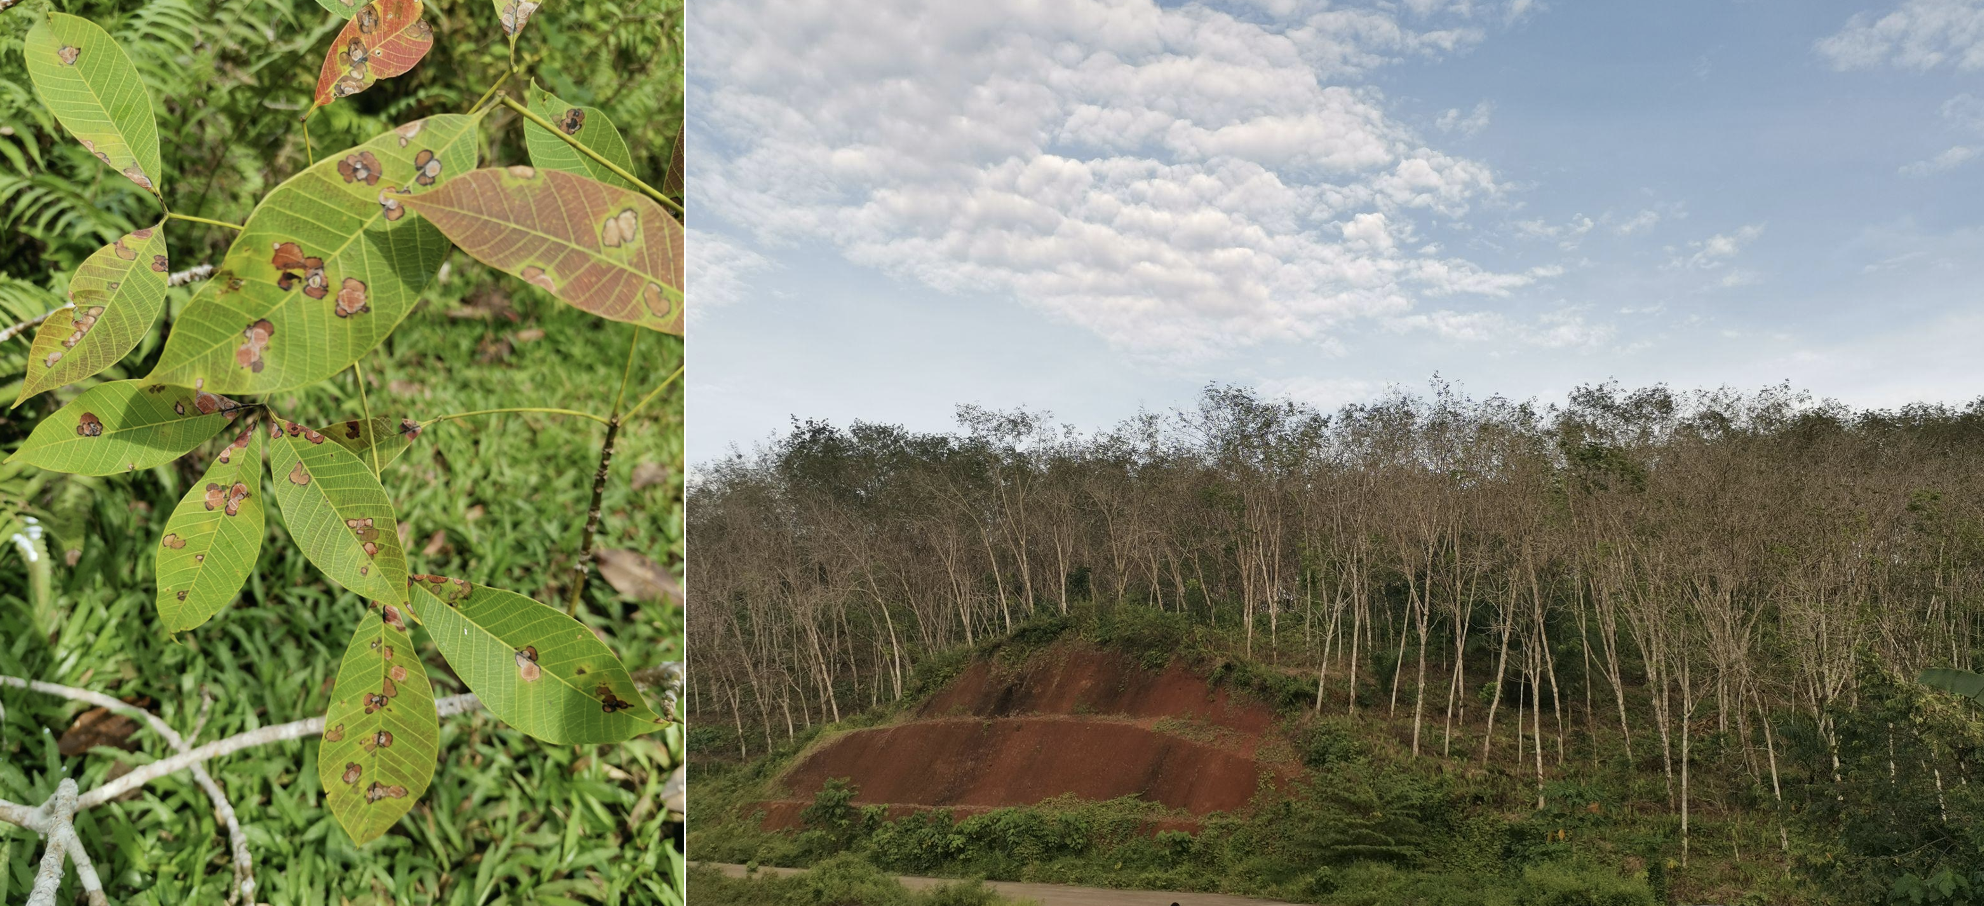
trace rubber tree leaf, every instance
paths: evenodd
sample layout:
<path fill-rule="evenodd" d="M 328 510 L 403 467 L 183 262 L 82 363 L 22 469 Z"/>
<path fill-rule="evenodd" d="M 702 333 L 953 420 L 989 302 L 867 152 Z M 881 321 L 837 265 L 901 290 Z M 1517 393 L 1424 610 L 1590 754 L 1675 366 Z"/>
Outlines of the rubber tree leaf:
<path fill-rule="evenodd" d="M 1966 670 L 1946 668 L 1933 668 L 1922 671 L 1917 681 L 1929 687 L 1963 696 L 1984 704 L 1984 675 Z"/>
<path fill-rule="evenodd" d="M 674 138 L 671 160 L 661 185 L 661 192 L 678 200 L 684 195 L 685 155 L 686 128 Z"/>
<path fill-rule="evenodd" d="M 624 666 L 590 630 L 561 611 L 516 593 L 439 576 L 415 575 L 409 604 L 453 669 L 493 714 L 522 732 L 552 744 L 616 743 L 656 729 L 663 723 L 641 698 Z"/>
<path fill-rule="evenodd" d="M 362 845 L 382 835 L 424 795 L 434 775 L 439 746 L 439 725 L 431 685 L 398 608 L 388 605 L 369 610 L 360 622 L 340 664 L 318 754 L 319 777 L 328 808 L 356 843 Z"/>
<path fill-rule="evenodd" d="M 340 32 L 325 57 L 315 92 L 314 106 L 324 106 L 372 87 L 379 79 L 395 77 L 412 69 L 433 46 L 432 27 L 424 20 L 422 0 L 374 0 L 358 10 Z"/>
<path fill-rule="evenodd" d="M 307 558 L 335 583 L 362 596 L 387 603 L 405 602 L 406 562 L 391 501 L 370 468 L 346 448 L 328 441 L 326 434 L 279 418 L 272 421 L 270 433 L 270 480 L 287 529 Z"/>
<path fill-rule="evenodd" d="M 555 125 L 559 131 L 629 172 L 633 170 L 632 158 L 623 137 L 607 115 L 598 108 L 571 105 L 543 90 L 533 82 L 530 89 L 530 109 Z M 611 186 L 632 190 L 638 188 L 546 129 L 527 120 L 524 124 L 526 141 L 531 160 L 536 167 L 589 177 Z"/>
<path fill-rule="evenodd" d="M 319 4 L 342 19 L 352 19 L 366 5 L 358 0 L 351 2 L 343 2 L 343 0 L 316 0 Z"/>
<path fill-rule="evenodd" d="M 163 307 L 169 267 L 161 225 L 134 231 L 89 256 L 70 279 L 69 295 L 75 307 L 56 310 L 38 328 L 27 363 L 26 376 L 15 407 L 33 395 L 95 375 L 122 359 L 149 333 Z"/>
<path fill-rule="evenodd" d="M 407 203 L 437 225 L 458 247 L 484 263 L 547 290 L 575 307 L 609 318 L 679 335 L 682 331 L 683 227 L 643 194 L 555 170 L 514 167 L 472 170 L 434 191 L 407 199 Z"/>
<path fill-rule="evenodd" d="M 50 11 L 29 30 L 23 48 L 24 60 L 37 94 L 64 127 L 104 163 L 154 195 L 158 196 L 163 174 L 155 119 L 149 95 L 129 57 L 108 33 L 87 19 Z"/>
<path fill-rule="evenodd" d="M 493 0 L 493 4 L 510 45 L 514 49 L 517 37 L 523 30 L 534 13 L 543 4 L 529 0 Z"/>
<path fill-rule="evenodd" d="M 476 153 L 476 118 L 444 114 L 405 125 L 317 163 L 277 187 L 254 210 L 214 274 L 187 303 L 163 349 L 152 379 L 188 384 L 204 379 L 206 389 L 234 393 L 265 393 L 316 383 L 350 366 L 397 327 L 441 264 L 449 245 L 440 232 L 401 203 L 472 169 Z"/>
<path fill-rule="evenodd" d="M 176 459 L 209 438 L 240 413 L 241 405 L 226 397 L 185 387 L 145 380 L 112 382 L 95 385 L 40 423 L 9 459 L 56 471 L 93 475 L 103 475 L 148 468 Z"/>
<path fill-rule="evenodd" d="M 156 605 L 166 632 L 176 633 L 202 625 L 236 597 L 256 563 L 265 529 L 265 507 L 259 482 L 261 473 L 260 434 L 250 426 L 216 454 L 202 477 L 183 496 L 168 519 L 157 550 L 156 571 L 158 586 Z"/>
<path fill-rule="evenodd" d="M 382 468 L 395 460 L 407 450 L 423 428 L 411 419 L 396 419 L 381 416 L 368 420 L 359 419 L 336 423 L 319 429 L 328 438 L 349 450 L 364 464 L 371 467 L 370 451 L 374 444 L 378 445 L 378 466 Z"/>

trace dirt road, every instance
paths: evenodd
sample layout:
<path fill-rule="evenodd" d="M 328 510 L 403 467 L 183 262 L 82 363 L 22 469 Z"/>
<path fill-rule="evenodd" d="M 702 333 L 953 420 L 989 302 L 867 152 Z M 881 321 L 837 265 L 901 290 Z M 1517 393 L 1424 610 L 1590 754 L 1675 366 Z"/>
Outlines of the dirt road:
<path fill-rule="evenodd" d="M 1216 894 L 1138 891 L 1015 882 L 987 881 L 987 885 L 1006 897 L 1033 901 L 1043 906 L 1177 906 L 1295 906 L 1279 901 L 1263 900 Z M 947 883 L 955 883 L 955 879 L 903 876 L 898 879 L 908 888 L 921 889 Z M 714 864 L 716 868 L 733 877 L 745 877 L 745 866 L 732 864 Z M 799 873 L 802 869 L 762 867 L 758 871 L 787 875 Z"/>

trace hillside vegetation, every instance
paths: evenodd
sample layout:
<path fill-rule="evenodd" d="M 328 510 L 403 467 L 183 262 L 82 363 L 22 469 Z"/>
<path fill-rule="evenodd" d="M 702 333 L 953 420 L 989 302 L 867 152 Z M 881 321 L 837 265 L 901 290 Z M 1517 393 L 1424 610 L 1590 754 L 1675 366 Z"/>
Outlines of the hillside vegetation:
<path fill-rule="evenodd" d="M 1335 902 L 1603 902 L 1602 889 L 1678 902 L 1970 902 L 1984 886 L 1973 786 L 1980 727 L 1963 706 L 1901 680 L 1930 665 L 1974 666 L 1984 406 L 1858 413 L 1787 392 L 1682 394 L 1585 387 L 1560 407 L 1466 398 L 1445 388 L 1327 414 L 1231 388 L 1211 388 L 1195 410 L 1146 416 L 1094 436 L 1057 429 L 1042 415 L 964 409 L 958 434 L 808 423 L 760 451 L 711 466 L 691 492 L 694 756 L 702 762 L 691 857 L 802 860 L 853 848 L 894 869 L 1260 893 Z M 1149 802 L 1056 802 L 957 817 L 925 812 L 888 821 L 847 790 L 840 820 L 820 800 L 798 836 L 768 836 L 737 809 L 758 800 L 820 723 L 887 723 L 984 652 L 1071 633 L 1163 664 L 1186 657 L 1214 684 L 1237 684 L 1275 708 L 1304 765 L 1303 780 L 1188 834 L 1146 834 Z M 1591 895 L 1545 896 L 1564 872 Z"/>

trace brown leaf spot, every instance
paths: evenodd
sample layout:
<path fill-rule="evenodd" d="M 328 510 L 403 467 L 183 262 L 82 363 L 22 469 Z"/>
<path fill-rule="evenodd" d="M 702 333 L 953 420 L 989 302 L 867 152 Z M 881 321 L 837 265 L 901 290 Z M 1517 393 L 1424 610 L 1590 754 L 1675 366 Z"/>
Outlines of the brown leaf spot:
<path fill-rule="evenodd" d="M 169 549 L 183 549 L 186 545 L 185 539 L 175 533 L 167 533 L 161 540 L 162 546 Z"/>
<path fill-rule="evenodd" d="M 423 149 L 416 154 L 414 165 L 416 169 L 415 182 L 421 186 L 432 186 L 442 171 L 442 163 L 431 149 Z"/>
<path fill-rule="evenodd" d="M 323 299 L 328 293 L 328 281 L 324 273 L 323 259 L 315 257 L 304 258 L 305 280 L 304 294 L 314 299 Z"/>
<path fill-rule="evenodd" d="M 407 676 L 407 669 L 402 665 L 395 664 L 388 671 L 388 676 L 395 682 L 404 682 Z"/>
<path fill-rule="evenodd" d="M 245 483 L 235 482 L 228 491 L 224 513 L 228 516 L 237 516 L 241 504 L 251 495 Z"/>
<path fill-rule="evenodd" d="M 353 315 L 371 311 L 367 302 L 367 287 L 365 283 L 355 278 L 348 277 L 343 279 L 336 301 L 335 314 L 340 318 L 347 318 Z"/>
<path fill-rule="evenodd" d="M 614 248 L 633 245 L 638 225 L 638 217 L 632 209 L 628 208 L 606 218 L 602 225 L 602 242 L 605 247 Z"/>
<path fill-rule="evenodd" d="M 80 417 L 76 432 L 79 436 L 90 437 L 97 437 L 103 434 L 103 424 L 97 416 L 89 412 L 83 412 Z"/>
<path fill-rule="evenodd" d="M 333 728 L 324 732 L 323 737 L 326 741 L 334 742 L 341 741 L 344 736 L 344 725 L 341 723 Z"/>
<path fill-rule="evenodd" d="M 400 785 L 385 786 L 375 781 L 368 790 L 366 796 L 368 803 L 375 803 L 385 798 L 403 798 L 406 794 L 406 789 Z"/>
<path fill-rule="evenodd" d="M 80 53 L 80 49 L 74 46 L 64 45 L 58 49 L 57 54 L 58 57 L 64 65 L 73 66 L 78 58 Z"/>
<path fill-rule="evenodd" d="M 357 763 L 348 762 L 343 773 L 342 778 L 343 782 L 354 785 L 361 779 L 363 767 Z"/>
<path fill-rule="evenodd" d="M 136 251 L 125 246 L 123 238 L 120 238 L 113 243 L 113 250 L 117 257 L 123 260 L 135 260 L 136 256 Z"/>
<path fill-rule="evenodd" d="M 139 167 L 133 165 L 122 170 L 123 175 L 139 186 L 147 190 L 152 190 L 155 186 Z"/>
<path fill-rule="evenodd" d="M 394 131 L 398 137 L 400 147 L 405 148 L 420 131 L 425 121 L 415 121 L 403 125 Z"/>
<path fill-rule="evenodd" d="M 278 242 L 273 245 L 272 265 L 279 271 L 294 271 L 303 269 L 305 259 L 299 245 L 294 242 Z"/>
<path fill-rule="evenodd" d="M 45 365 L 52 368 L 62 357 L 62 351 L 51 351 L 45 359 Z"/>
<path fill-rule="evenodd" d="M 169 270 L 168 260 L 166 256 L 162 254 L 155 254 L 151 264 L 151 269 L 155 272 L 164 273 Z"/>
<path fill-rule="evenodd" d="M 246 341 L 237 348 L 235 357 L 238 365 L 256 373 L 263 372 L 265 365 L 263 353 L 274 332 L 274 325 L 266 319 L 260 319 L 247 326 L 243 333 Z"/>
<path fill-rule="evenodd" d="M 388 702 L 387 696 L 379 693 L 367 693 L 364 697 L 364 712 L 369 715 L 387 706 Z"/>
<path fill-rule="evenodd" d="M 422 430 L 421 424 L 411 419 L 403 419 L 400 428 L 400 432 L 410 440 L 418 437 Z"/>
<path fill-rule="evenodd" d="M 355 154 L 348 155 L 338 163 L 337 169 L 347 184 L 356 182 L 368 185 L 376 185 L 380 177 L 379 163 L 374 155 L 369 151 L 362 151 Z"/>
<path fill-rule="evenodd" d="M 383 619 L 386 624 L 402 632 L 406 632 L 406 625 L 399 609 L 393 605 L 384 605 L 383 610 Z"/>
<path fill-rule="evenodd" d="M 506 168 L 506 171 L 510 176 L 521 179 L 533 179 L 535 176 L 535 171 L 533 167 L 524 165 L 513 165 Z"/>
<path fill-rule="evenodd" d="M 554 281 L 542 268 L 535 265 L 530 265 L 523 268 L 520 272 L 521 278 L 530 283 L 546 290 L 555 292 L 557 287 Z"/>
<path fill-rule="evenodd" d="M 176 599 L 182 602 L 186 599 L 188 592 L 187 590 L 182 590 L 176 593 Z"/>
<path fill-rule="evenodd" d="M 674 310 L 674 304 L 662 286 L 657 283 L 650 281 L 644 287 L 642 301 L 654 317 L 665 318 L 671 315 Z"/>
<path fill-rule="evenodd" d="M 361 438 L 361 422 L 354 420 L 345 423 L 346 435 L 347 439 L 356 440 Z"/>
<path fill-rule="evenodd" d="M 293 484 L 300 486 L 307 485 L 310 481 L 310 476 L 306 468 L 303 463 L 299 461 L 294 467 L 288 477 Z"/>
<path fill-rule="evenodd" d="M 581 108 L 574 107 L 568 109 L 565 114 L 556 122 L 560 129 L 568 135 L 576 135 L 583 127 L 587 113 Z"/>
<path fill-rule="evenodd" d="M 534 646 L 527 646 L 515 652 L 515 660 L 521 679 L 525 682 L 534 682 L 541 678 L 542 672 L 538 664 L 538 653 Z"/>
<path fill-rule="evenodd" d="M 204 490 L 204 504 L 206 510 L 212 511 L 225 504 L 226 496 L 226 489 L 218 483 L 208 483 Z"/>
<path fill-rule="evenodd" d="M 382 207 L 385 219 L 389 221 L 395 221 L 404 216 L 406 210 L 399 200 L 393 197 L 394 193 L 399 192 L 398 188 L 390 185 L 379 193 L 378 200 Z"/>

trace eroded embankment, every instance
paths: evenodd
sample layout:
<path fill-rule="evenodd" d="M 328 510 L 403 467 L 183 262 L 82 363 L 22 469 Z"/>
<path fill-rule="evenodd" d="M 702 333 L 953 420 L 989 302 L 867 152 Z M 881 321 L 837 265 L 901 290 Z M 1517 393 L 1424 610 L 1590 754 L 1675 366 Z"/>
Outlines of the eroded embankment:
<path fill-rule="evenodd" d="M 889 805 L 891 814 L 945 807 L 961 814 L 1031 804 L 1066 794 L 1093 801 L 1135 796 L 1191 816 L 1242 810 L 1252 799 L 1264 774 L 1281 784 L 1294 775 L 1293 765 L 1262 762 L 1260 745 L 1273 734 L 1274 714 L 1265 706 L 1210 687 L 1205 678 L 1175 664 L 1154 672 L 1117 653 L 1067 644 L 1038 654 L 1017 669 L 979 660 L 922 705 L 911 719 L 891 726 L 850 731 L 825 740 L 801 756 L 779 780 L 787 796 L 758 804 L 769 828 L 796 828 L 801 810 L 830 778 L 847 778 L 856 789 L 855 803 Z M 1197 822 L 1181 818 L 1161 822 L 1164 828 L 1193 828 Z"/>

